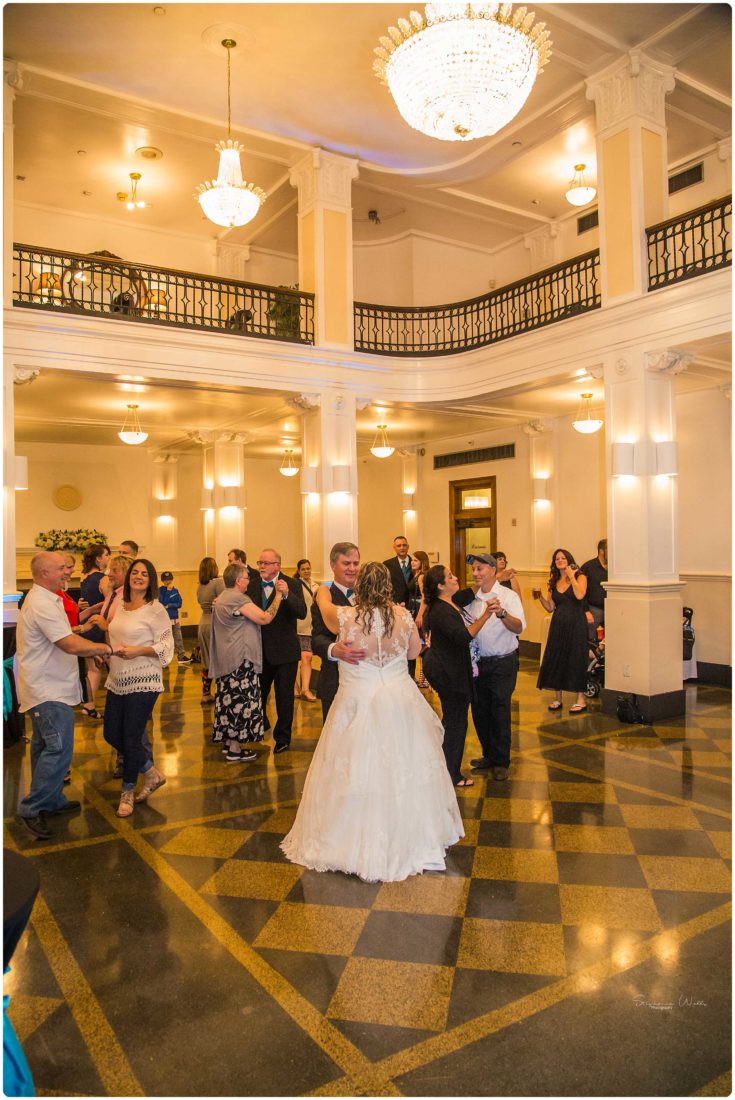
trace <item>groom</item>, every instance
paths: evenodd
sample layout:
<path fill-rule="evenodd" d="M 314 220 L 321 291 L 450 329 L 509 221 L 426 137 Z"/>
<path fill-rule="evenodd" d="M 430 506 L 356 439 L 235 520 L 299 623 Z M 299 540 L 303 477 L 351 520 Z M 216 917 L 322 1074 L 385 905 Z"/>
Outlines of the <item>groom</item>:
<path fill-rule="evenodd" d="M 317 696 L 322 702 L 323 721 L 326 719 L 339 685 L 339 659 L 355 665 L 366 657 L 366 651 L 358 648 L 352 643 L 339 643 L 336 635 L 327 630 L 316 601 L 312 604 L 312 651 L 322 659 L 317 688 Z M 339 606 L 351 606 L 354 600 L 353 591 L 360 564 L 360 551 L 354 543 L 341 542 L 334 545 L 330 552 L 330 560 L 334 581 L 330 588 L 332 602 Z"/>

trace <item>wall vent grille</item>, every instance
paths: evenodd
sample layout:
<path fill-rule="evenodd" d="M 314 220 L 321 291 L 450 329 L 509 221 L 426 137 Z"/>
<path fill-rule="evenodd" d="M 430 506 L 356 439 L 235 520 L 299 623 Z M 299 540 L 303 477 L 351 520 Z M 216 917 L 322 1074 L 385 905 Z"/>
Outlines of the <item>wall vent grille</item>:
<path fill-rule="evenodd" d="M 442 469 L 454 466 L 463 466 L 483 462 L 505 459 L 513 459 L 515 455 L 515 443 L 503 445 L 434 456 L 434 469 Z"/>
<path fill-rule="evenodd" d="M 671 176 L 668 181 L 668 188 L 669 194 L 673 194 L 703 181 L 703 163 L 701 162 Z"/>

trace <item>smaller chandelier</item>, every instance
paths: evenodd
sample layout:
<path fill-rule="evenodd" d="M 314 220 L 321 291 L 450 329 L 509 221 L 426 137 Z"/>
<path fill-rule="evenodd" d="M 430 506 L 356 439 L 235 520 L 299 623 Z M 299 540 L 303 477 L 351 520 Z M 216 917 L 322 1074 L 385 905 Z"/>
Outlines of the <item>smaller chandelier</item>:
<path fill-rule="evenodd" d="M 128 211 L 132 211 L 145 208 L 147 204 L 142 200 L 137 197 L 137 187 L 142 175 L 136 171 L 129 174 L 132 185 L 131 193 L 129 200 L 127 192 L 118 192 L 117 195 L 118 200 L 126 203 L 126 207 Z"/>
<path fill-rule="evenodd" d="M 371 453 L 378 458 L 386 458 L 391 456 L 394 452 L 395 448 L 390 445 L 387 435 L 387 425 L 378 425 L 371 449 Z"/>
<path fill-rule="evenodd" d="M 122 442 L 131 445 L 138 445 L 143 443 L 148 437 L 148 433 L 143 431 L 140 424 L 137 411 L 139 406 L 136 404 L 128 404 L 125 419 L 121 430 L 118 435 Z"/>
<path fill-rule="evenodd" d="M 604 421 L 592 415 L 591 404 L 593 396 L 591 393 L 585 393 L 581 395 L 581 402 L 578 410 L 572 425 L 574 429 L 582 434 L 592 434 L 598 431 L 602 428 Z"/>
<path fill-rule="evenodd" d="M 265 191 L 254 184 L 243 181 L 240 157 L 245 148 L 231 138 L 231 51 L 237 44 L 235 40 L 227 38 L 221 43 L 227 52 L 227 140 L 219 142 L 214 148 L 220 155 L 218 175 L 216 180 L 206 181 L 198 186 L 194 195 L 198 200 L 206 217 L 215 224 L 228 228 L 245 225 L 255 217 L 266 197 Z"/>
<path fill-rule="evenodd" d="M 585 164 L 578 164 L 574 166 L 574 175 L 565 194 L 567 201 L 574 206 L 583 206 L 591 202 L 596 196 L 596 189 L 590 186 L 585 186 L 584 176 Z"/>
<path fill-rule="evenodd" d="M 284 477 L 294 477 L 299 473 L 300 467 L 294 460 L 292 449 L 286 449 L 283 458 L 279 471 Z"/>
<path fill-rule="evenodd" d="M 426 3 L 425 16 L 411 10 L 408 20 L 401 18 L 380 39 L 372 71 L 389 89 L 400 113 L 412 128 L 443 141 L 466 141 L 494 135 L 514 118 L 526 101 L 537 77 L 550 57 L 551 46 L 544 22 L 534 26 L 535 14 L 521 6 L 514 14 L 511 3 L 482 2 L 468 3 Z"/>

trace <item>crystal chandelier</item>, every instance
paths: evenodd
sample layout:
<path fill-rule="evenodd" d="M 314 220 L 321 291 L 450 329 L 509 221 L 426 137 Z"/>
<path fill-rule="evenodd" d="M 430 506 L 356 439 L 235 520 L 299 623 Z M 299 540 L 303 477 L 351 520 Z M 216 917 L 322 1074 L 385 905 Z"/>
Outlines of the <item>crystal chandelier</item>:
<path fill-rule="evenodd" d="M 229 228 L 245 225 L 255 217 L 267 194 L 255 184 L 243 182 L 240 160 L 240 154 L 245 148 L 231 138 L 231 51 L 237 44 L 235 40 L 227 38 L 221 42 L 227 53 L 227 140 L 218 143 L 215 147 L 220 156 L 217 180 L 203 182 L 196 188 L 195 195 L 208 219 L 218 225 Z"/>
<path fill-rule="evenodd" d="M 596 189 L 590 186 L 585 186 L 584 173 L 586 164 L 578 164 L 574 166 L 574 175 L 565 194 L 567 201 L 574 206 L 582 206 L 591 202 L 596 197 Z"/>
<path fill-rule="evenodd" d="M 377 430 L 370 450 L 373 455 L 378 458 L 386 458 L 391 456 L 394 452 L 394 448 L 390 445 L 387 434 L 387 425 L 377 425 Z"/>
<path fill-rule="evenodd" d="M 600 430 L 603 425 L 604 421 L 600 418 L 593 416 L 591 408 L 591 402 L 594 395 L 590 393 L 585 393 L 580 395 L 581 399 L 580 405 L 572 425 L 575 430 L 582 434 L 592 434 Z"/>
<path fill-rule="evenodd" d="M 121 430 L 118 435 L 122 442 L 131 445 L 138 445 L 143 443 L 148 437 L 148 433 L 143 431 L 140 424 L 137 411 L 139 406 L 136 404 L 128 404 L 125 419 Z"/>
<path fill-rule="evenodd" d="M 465 141 L 493 135 L 513 119 L 527 99 L 536 78 L 550 57 L 549 33 L 542 22 L 533 27 L 535 15 L 522 6 L 514 14 L 510 3 L 426 3 L 425 17 L 412 10 L 408 20 L 402 18 L 381 37 L 372 71 L 388 86 L 401 115 L 415 129 L 431 137 L 449 141 Z"/>

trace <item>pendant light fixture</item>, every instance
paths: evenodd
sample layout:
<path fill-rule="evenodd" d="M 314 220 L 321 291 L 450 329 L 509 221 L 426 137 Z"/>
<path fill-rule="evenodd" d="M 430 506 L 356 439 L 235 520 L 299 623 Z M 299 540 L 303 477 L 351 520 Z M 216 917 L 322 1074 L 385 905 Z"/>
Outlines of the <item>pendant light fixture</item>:
<path fill-rule="evenodd" d="M 286 477 L 294 477 L 299 473 L 300 467 L 294 460 L 292 449 L 286 449 L 282 461 L 279 472 Z"/>
<path fill-rule="evenodd" d="M 195 193 L 204 213 L 213 223 L 228 228 L 246 225 L 256 216 L 266 196 L 265 192 L 254 184 L 243 181 L 240 160 L 244 147 L 231 139 L 231 51 L 238 44 L 234 39 L 226 38 L 221 43 L 227 52 L 227 140 L 218 143 L 215 147 L 220 156 L 217 180 L 206 181 L 198 186 Z"/>
<path fill-rule="evenodd" d="M 146 441 L 148 437 L 148 433 L 143 431 L 141 427 L 137 411 L 139 406 L 136 404 L 128 404 L 125 419 L 121 431 L 117 434 L 122 442 L 133 446 L 141 444 Z"/>
<path fill-rule="evenodd" d="M 377 425 L 377 430 L 371 448 L 371 453 L 378 458 L 389 458 L 394 452 L 394 448 L 390 444 L 387 435 L 387 425 Z"/>
<path fill-rule="evenodd" d="M 574 167 L 574 175 L 565 194 L 567 201 L 574 206 L 584 206 L 591 202 L 596 196 L 596 189 L 590 186 L 585 185 L 584 174 L 586 164 L 576 164 Z"/>
<path fill-rule="evenodd" d="M 580 395 L 581 399 L 580 405 L 572 425 L 575 430 L 582 434 L 593 434 L 601 429 L 604 423 L 603 419 L 593 416 L 591 408 L 591 402 L 594 394 L 589 393 L 585 393 Z"/>
<path fill-rule="evenodd" d="M 147 204 L 137 196 L 137 190 L 138 184 L 141 178 L 141 174 L 137 172 L 132 172 L 128 174 L 131 181 L 132 187 L 129 200 L 127 192 L 118 192 L 117 195 L 118 200 L 126 203 L 126 207 L 128 211 L 132 211 L 145 208 Z"/>
<path fill-rule="evenodd" d="M 544 22 L 534 25 L 535 15 L 523 6 L 514 11 L 511 3 L 481 2 L 426 3 L 424 15 L 412 10 L 407 19 L 401 18 L 381 37 L 372 71 L 388 87 L 399 111 L 411 127 L 431 137 L 447 141 L 466 141 L 494 135 L 514 118 L 525 103 L 537 77 L 550 57 L 551 45 Z"/>

